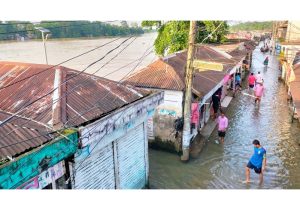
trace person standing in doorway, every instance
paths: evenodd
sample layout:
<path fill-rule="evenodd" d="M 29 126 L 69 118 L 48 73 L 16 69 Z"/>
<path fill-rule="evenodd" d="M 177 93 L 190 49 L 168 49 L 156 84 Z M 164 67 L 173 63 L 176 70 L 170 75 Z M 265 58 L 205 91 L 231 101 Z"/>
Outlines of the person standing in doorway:
<path fill-rule="evenodd" d="M 226 134 L 226 130 L 228 126 L 228 119 L 225 115 L 223 111 L 221 109 L 221 116 L 219 116 L 217 120 L 218 128 L 218 135 L 220 139 L 220 141 L 223 145 L 224 142 L 224 139 Z"/>
<path fill-rule="evenodd" d="M 266 150 L 261 146 L 259 141 L 255 139 L 252 143 L 253 143 L 254 147 L 254 153 L 248 163 L 246 167 L 246 181 L 244 182 L 249 183 L 250 181 L 250 169 L 254 169 L 255 173 L 259 174 L 260 184 L 263 182 L 263 172 L 265 171 L 266 167 Z"/>
<path fill-rule="evenodd" d="M 220 105 L 220 98 L 218 94 L 219 93 L 214 93 L 212 97 L 212 102 L 214 114 L 214 119 L 218 118 L 217 117 L 217 115 Z"/>
<path fill-rule="evenodd" d="M 265 89 L 263 83 L 257 83 L 257 84 L 254 89 L 255 97 L 255 105 L 257 101 L 259 105 L 260 104 L 261 98 L 263 94 Z"/>
<path fill-rule="evenodd" d="M 235 83 L 236 91 L 237 89 L 241 90 L 242 86 L 241 85 L 241 73 L 236 73 L 235 79 Z"/>

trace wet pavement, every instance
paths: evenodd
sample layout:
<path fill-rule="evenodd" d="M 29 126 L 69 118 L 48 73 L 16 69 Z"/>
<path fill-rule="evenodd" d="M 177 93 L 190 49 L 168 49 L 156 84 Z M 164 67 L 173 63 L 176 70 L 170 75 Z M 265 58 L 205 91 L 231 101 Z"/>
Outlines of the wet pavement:
<path fill-rule="evenodd" d="M 234 99 L 226 111 L 226 115 L 229 120 L 229 127 L 225 139 L 225 144 L 221 145 L 214 143 L 217 138 L 217 130 L 213 132 L 207 144 L 198 157 L 194 159 L 190 159 L 189 163 L 182 163 L 179 156 L 165 152 L 153 150 L 149 151 L 150 167 L 150 188 L 175 189 L 258 189 L 285 189 L 289 188 L 300 189 L 300 169 L 299 165 L 300 157 L 300 147 L 298 143 L 300 140 L 300 129 L 297 121 L 291 122 L 291 115 L 287 100 L 287 91 L 285 86 L 282 82 L 278 81 L 278 77 L 281 73 L 278 69 L 278 62 L 275 57 L 268 54 L 264 55 L 260 51 L 258 46 L 253 54 L 252 71 L 256 73 L 259 71 L 263 74 L 266 90 L 265 95 L 262 99 L 260 106 L 255 105 L 252 97 L 239 93 Z M 258 179 L 258 175 L 251 171 L 251 179 L 253 182 L 249 184 L 242 183 L 245 178 L 245 167 L 253 152 L 253 147 L 252 143 L 253 139 L 259 139 L 262 145 L 267 151 L 267 168 L 264 174 L 264 183 L 259 186 Z M 263 64 L 264 56 L 270 56 L 269 67 L 266 71 Z"/>

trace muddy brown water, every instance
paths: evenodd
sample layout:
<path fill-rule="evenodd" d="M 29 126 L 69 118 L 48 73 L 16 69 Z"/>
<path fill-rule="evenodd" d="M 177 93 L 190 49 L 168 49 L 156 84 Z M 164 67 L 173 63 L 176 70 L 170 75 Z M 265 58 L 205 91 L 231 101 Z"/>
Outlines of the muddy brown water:
<path fill-rule="evenodd" d="M 216 144 L 217 134 L 216 129 L 209 139 L 208 143 L 198 157 L 190 160 L 188 163 L 181 163 L 179 156 L 162 151 L 150 150 L 149 154 L 150 164 L 150 188 L 173 189 L 264 189 L 300 189 L 300 146 L 297 144 L 300 139 L 300 129 L 297 122 L 291 123 L 291 119 L 290 110 L 287 103 L 287 94 L 286 87 L 277 79 L 280 74 L 276 57 L 270 56 L 269 68 L 264 71 L 263 61 L 266 55 L 261 53 L 258 46 L 254 52 L 253 59 L 252 71 L 256 72 L 260 70 L 265 81 L 266 92 L 259 107 L 255 105 L 253 98 L 239 93 L 226 110 L 226 114 L 229 119 L 229 128 L 226 136 L 224 145 L 220 145 Z M 251 171 L 251 178 L 254 182 L 248 185 L 241 182 L 245 179 L 245 166 L 253 152 L 252 140 L 256 138 L 260 140 L 262 145 L 267 151 L 267 169 L 264 175 L 264 183 L 259 186 L 258 179 L 258 175 Z"/>
<path fill-rule="evenodd" d="M 102 60 L 94 65 L 88 68 L 85 72 L 93 74 L 95 72 L 100 69 L 95 75 L 104 77 L 117 81 L 130 74 L 135 72 L 153 62 L 157 57 L 154 52 L 151 53 L 143 59 L 136 61 L 135 60 L 141 57 L 146 52 L 150 52 L 157 34 L 158 33 L 146 33 L 136 38 L 125 50 L 121 52 L 122 49 L 133 40 L 133 38 L 124 43 L 122 46 L 111 53 Z M 46 42 L 47 55 L 49 64 L 55 65 L 89 50 L 118 38 L 117 36 L 112 38 L 77 39 L 58 39 L 54 40 L 50 38 Z M 41 40 L 34 40 L 36 41 L 12 42 L 0 42 L 0 61 L 12 61 L 44 64 L 46 63 L 43 44 Z M 114 48 L 129 37 L 122 37 L 122 38 L 92 52 L 63 64 L 61 65 L 80 71 L 87 67 L 88 65 L 104 56 L 109 51 Z M 120 54 L 111 62 L 102 68 L 100 67 L 120 52 Z M 117 71 L 115 70 L 128 64 L 129 65 Z"/>

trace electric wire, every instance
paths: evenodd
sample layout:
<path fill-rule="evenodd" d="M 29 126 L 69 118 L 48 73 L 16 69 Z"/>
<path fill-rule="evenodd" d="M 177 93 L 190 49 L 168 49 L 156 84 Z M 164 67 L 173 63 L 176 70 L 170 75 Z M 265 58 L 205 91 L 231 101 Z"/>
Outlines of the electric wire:
<path fill-rule="evenodd" d="M 60 96 L 58 99 L 54 100 L 52 104 L 48 104 L 38 107 L 39 109 L 45 106 L 49 106 L 50 108 L 62 98 L 65 97 L 73 92 L 76 88 L 77 87 L 84 85 L 84 82 L 82 82 L 70 91 L 65 92 L 64 95 Z M 137 37 L 136 36 L 133 40 L 112 58 L 103 65 L 102 65 L 100 69 L 99 69 L 91 75 L 93 75 L 97 73 L 97 72 L 111 61 L 117 57 L 119 55 L 129 46 L 135 41 Z M 25 119 L 25 123 L 24 123 L 11 131 L 7 134 L 5 136 L 1 136 L 4 138 L 8 136 L 13 132 L 23 127 L 30 119 Z M 31 112 L 35 112 L 35 110 L 32 110 Z M 42 113 L 41 113 L 37 116 L 39 117 Z M 28 115 L 32 114 L 29 112 L 29 113 L 26 114 L 30 114 Z M 86 80 L 89 78 L 84 79 Z M 46 112 L 46 110 L 43 111 Z M 67 111 L 65 110 L 64 110 L 62 111 Z M 1 146 L 0 149 L 2 148 Z M 25 141 L 27 141 L 26 139 Z"/>
<path fill-rule="evenodd" d="M 24 140 L 19 142 L 3 146 L 0 147 L 0 149 L 1 149 L 11 146 L 23 143 L 29 141 L 30 141 L 39 137 L 41 137 L 46 136 L 46 135 L 55 133 L 55 131 L 50 132 L 42 133 L 41 135 L 37 136 L 27 139 Z M 139 60 L 142 58 L 143 58 L 150 54 L 153 51 L 149 51 L 151 52 L 149 53 L 145 56 L 141 57 Z M 1 138 L 6 137 L 9 135 L 10 135 L 11 131 L 10 133 L 5 135 L 6 136 L 1 136 Z M 16 125 L 18 128 L 19 129 L 23 126 L 21 125 Z M 64 129 L 72 128 L 71 127 L 71 126 L 69 127 L 65 127 Z M 20 117 L 18 118 L 22 118 L 22 119 L 24 118 Z M 100 101 L 95 102 L 97 103 Z M 26 124 L 25 122 L 23 125 Z M 130 73 L 132 71 L 131 69 Z M 101 100 L 103 100 L 102 98 Z"/>
<path fill-rule="evenodd" d="M 111 50 L 104 55 L 104 56 L 90 64 L 85 68 L 81 71 L 80 71 L 75 75 L 69 78 L 62 82 L 59 86 L 63 85 L 64 84 L 68 81 L 80 75 L 85 72 L 88 68 L 94 65 L 102 60 L 111 53 L 115 50 L 117 49 L 124 43 L 132 37 L 130 37 L 126 39 L 120 44 L 116 47 Z M 27 105 L 23 107 L 17 111 L 11 116 L 0 123 L 0 127 L 2 126 L 10 120 L 16 115 L 20 114 L 23 110 L 24 109 L 30 106 L 36 102 L 44 98 L 54 92 L 54 91 L 59 88 L 57 87 L 48 92 L 44 95 L 34 100 Z"/>
<path fill-rule="evenodd" d="M 95 146 L 91 151 L 92 152 L 95 147 L 96 149 L 96 147 L 101 140 L 104 136 L 100 139 L 99 139 Z M 90 131 L 95 129 L 100 125 L 96 125 L 95 127 L 94 125 L 94 128 L 89 130 L 88 134 L 87 132 L 88 135 Z M 82 163 L 86 160 L 88 156 L 80 163 L 79 167 L 80 167 Z M 117 120 L 120 119 L 125 112 L 123 112 L 119 117 Z M 22 166 L 18 166 L 13 174 Z M 82 135 L 78 140 L 82 139 L 83 137 Z M 130 71 L 134 71 L 136 69 L 134 68 Z M 30 176 L 32 175 L 30 175 L 24 178 L 25 179 Z M 3 181 L 4 183 L 9 177 Z M 50 140 L 49 144 L 52 143 Z M 76 169 L 74 172 L 76 173 Z M 140 63 L 142 61 L 141 59 Z M 123 77 L 124 78 L 127 76 Z M 117 97 L 116 95 L 115 97 Z M 14 185 L 13 187 L 15 187 Z"/>
<path fill-rule="evenodd" d="M 101 48 L 118 40 L 122 38 L 120 37 L 117 38 L 99 46 L 85 52 L 73 57 L 63 61 L 57 64 L 50 67 L 45 68 L 45 69 L 40 72 L 34 74 L 26 77 L 22 79 L 17 81 L 1 87 L 0 88 L 1 91 L 3 89 L 19 83 L 33 77 L 42 73 L 49 70 L 61 65 L 77 58 L 87 54 Z"/>

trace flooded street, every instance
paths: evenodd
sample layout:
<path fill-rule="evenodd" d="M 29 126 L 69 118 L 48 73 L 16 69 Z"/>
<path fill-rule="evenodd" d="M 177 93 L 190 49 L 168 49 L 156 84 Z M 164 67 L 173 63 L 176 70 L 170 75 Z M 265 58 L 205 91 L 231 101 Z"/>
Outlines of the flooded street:
<path fill-rule="evenodd" d="M 118 81 L 129 74 L 146 66 L 158 57 L 154 53 L 150 51 L 154 48 L 151 48 L 158 33 L 147 33 L 137 37 L 133 42 L 133 38 L 124 43 L 122 46 L 111 53 L 104 59 L 92 66 L 88 68 L 85 72 L 92 74 L 98 70 L 99 70 L 95 75 Z M 111 41 L 116 39 L 119 37 L 114 37 L 110 38 L 78 39 L 62 39 L 52 40 L 51 38 L 46 41 L 47 55 L 49 64 L 54 65 L 58 64 L 73 57 Z M 42 40 L 34 40 L 36 41 L 14 42 L 0 42 L 0 61 L 15 61 L 20 62 L 44 64 L 46 63 L 43 44 Z M 62 65 L 76 70 L 81 71 L 93 62 L 101 58 L 109 51 L 124 41 L 127 37 L 122 37 L 122 38 L 94 51 L 63 64 Z M 113 61 L 101 69 L 100 69 L 102 65 L 118 54 L 120 53 Z M 136 60 L 146 54 L 145 58 L 138 60 Z M 129 44 L 131 44 L 126 48 L 124 47 Z M 117 70 L 124 66 L 121 70 Z"/>
<path fill-rule="evenodd" d="M 268 55 L 270 59 L 268 71 L 263 69 L 263 61 L 266 55 L 263 55 L 257 47 L 253 54 L 253 61 L 252 70 L 256 73 L 260 70 L 263 75 L 265 82 L 266 91 L 261 103 L 260 107 L 254 104 L 254 98 L 239 93 L 232 101 L 225 113 L 229 120 L 229 127 L 225 139 L 225 145 L 216 145 L 217 133 L 216 129 L 212 134 L 207 145 L 196 159 L 192 159 L 187 163 L 182 163 L 179 156 L 160 151 L 150 150 L 150 188 L 175 189 L 250 189 L 275 189 L 300 188 L 300 147 L 298 143 L 300 136 L 300 129 L 297 125 L 297 122 L 291 123 L 291 117 L 287 101 L 287 93 L 286 88 L 282 82 L 278 81 L 278 77 L 281 73 L 278 69 L 278 62 L 275 57 Z M 267 152 L 267 168 L 264 174 L 264 183 L 260 186 L 258 183 L 258 175 L 251 171 L 251 179 L 254 183 L 246 184 L 241 183 L 245 178 L 245 167 L 253 152 L 252 140 L 258 139 Z"/>

